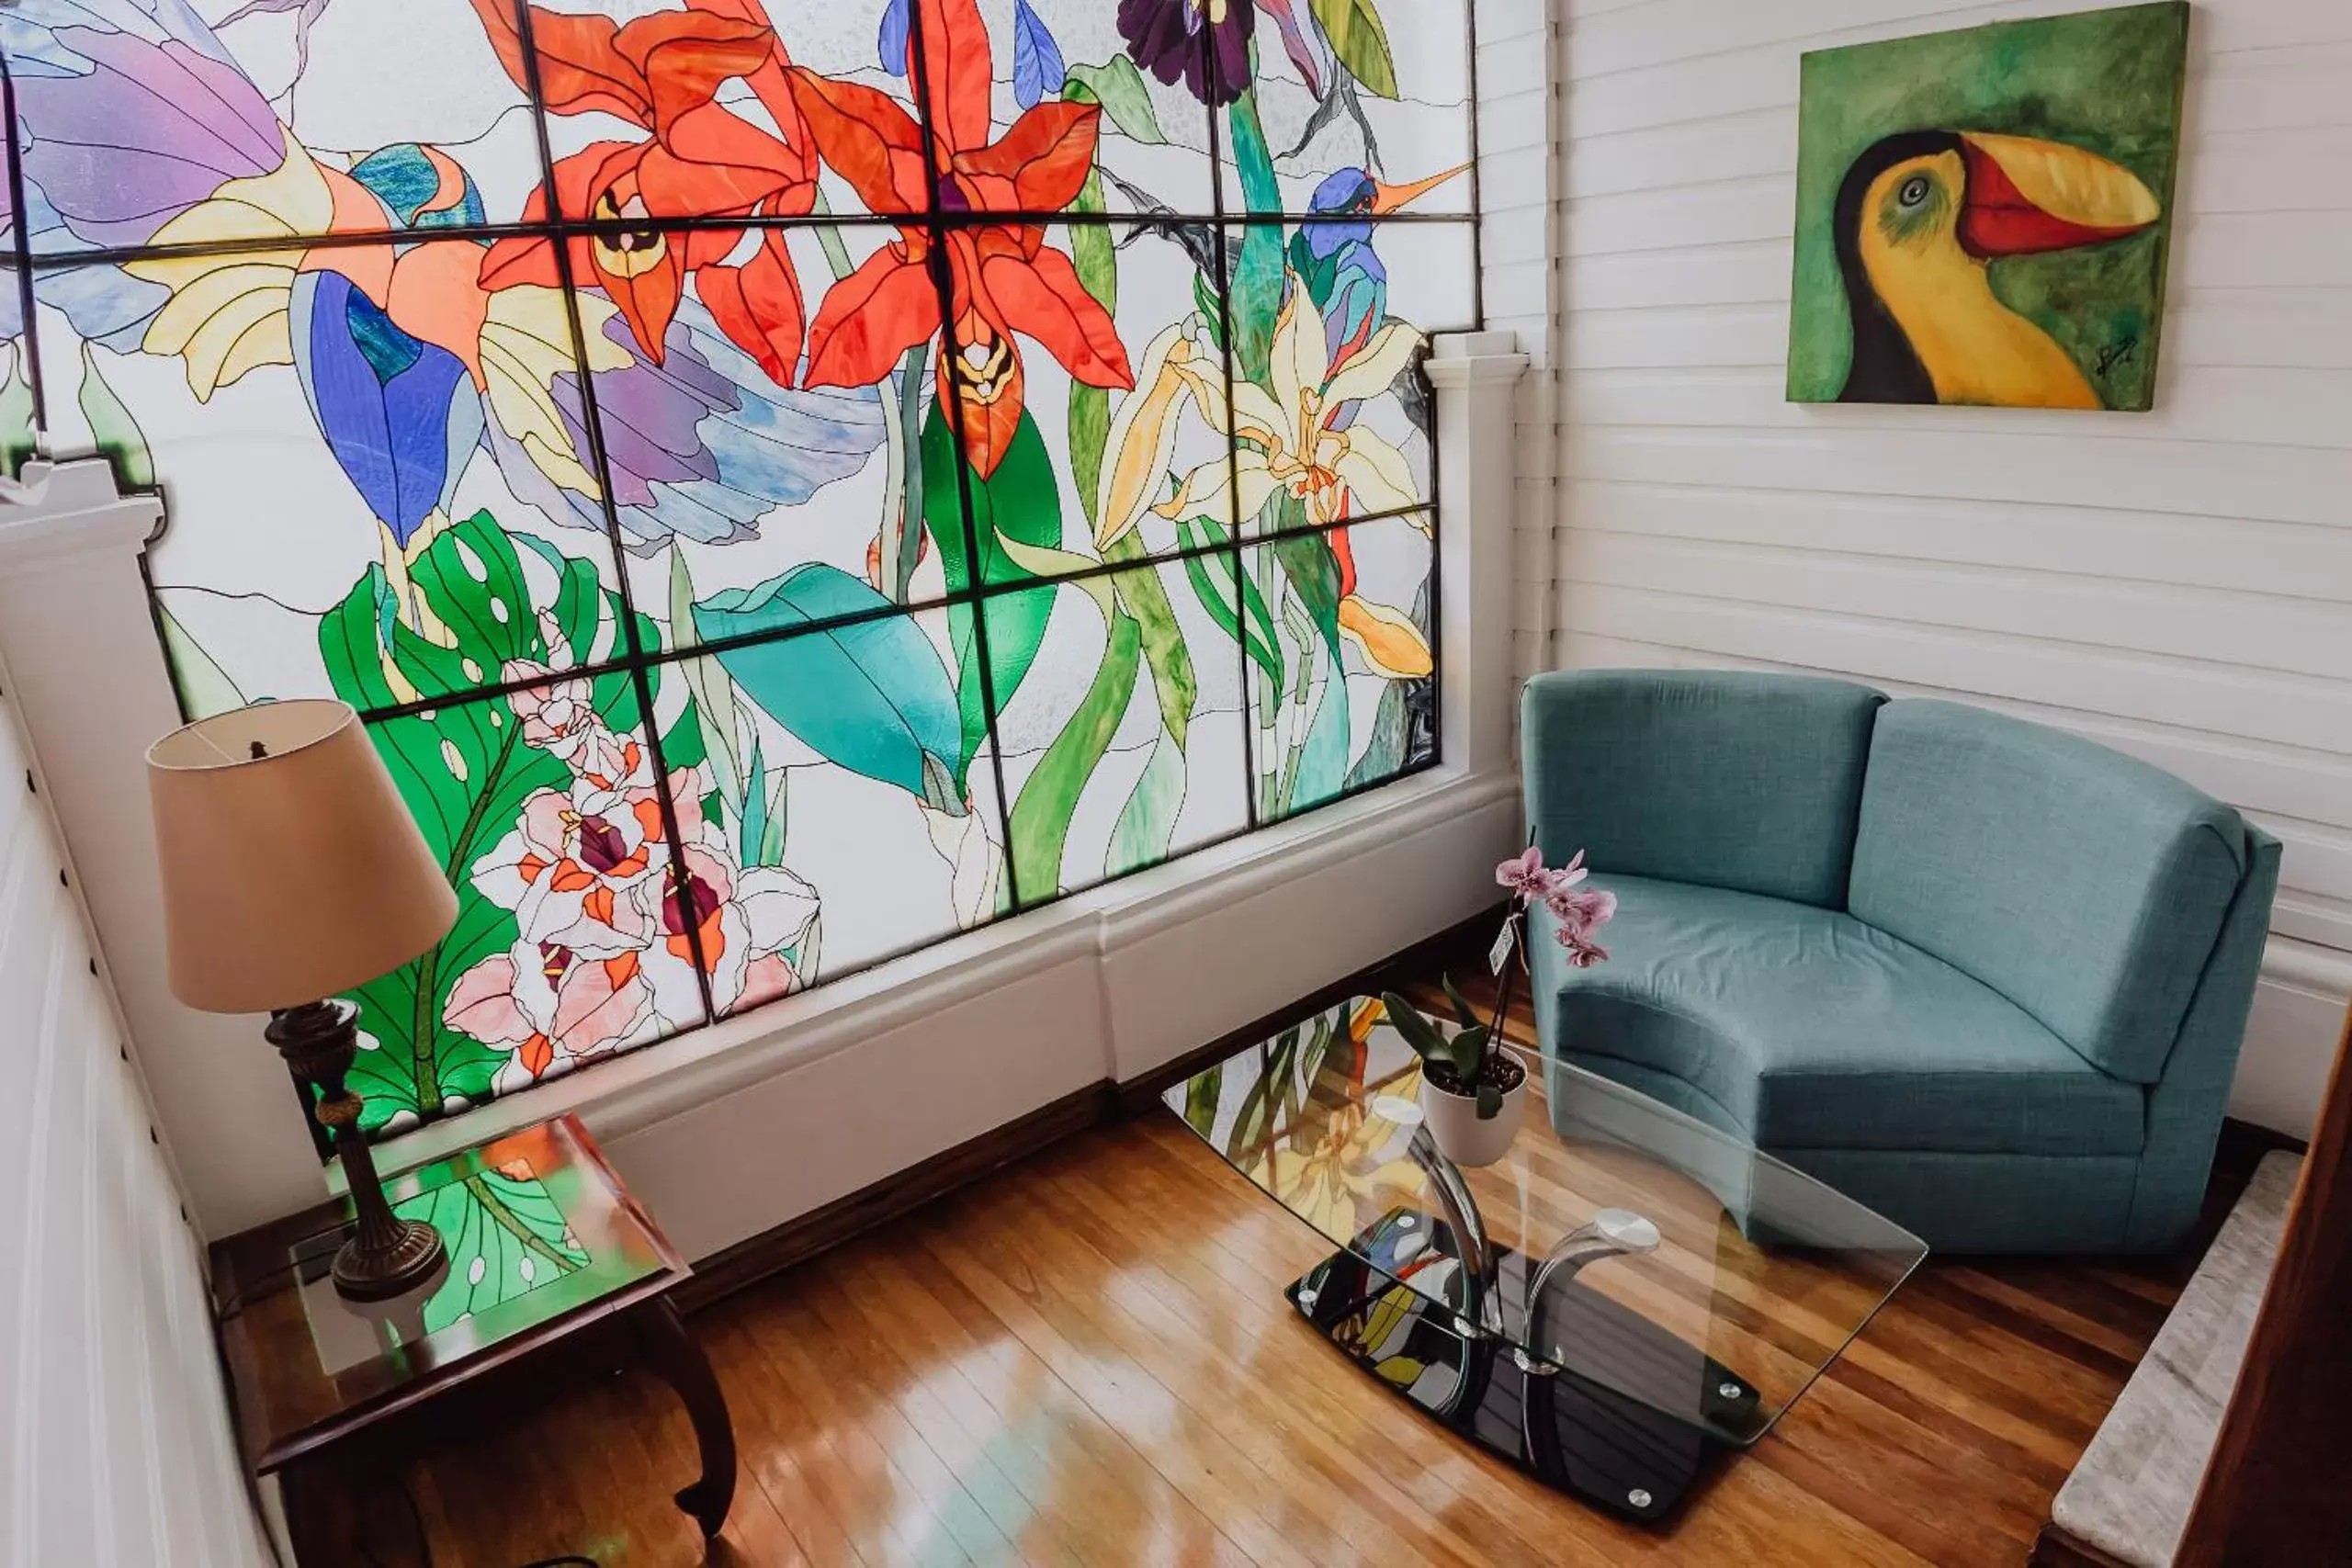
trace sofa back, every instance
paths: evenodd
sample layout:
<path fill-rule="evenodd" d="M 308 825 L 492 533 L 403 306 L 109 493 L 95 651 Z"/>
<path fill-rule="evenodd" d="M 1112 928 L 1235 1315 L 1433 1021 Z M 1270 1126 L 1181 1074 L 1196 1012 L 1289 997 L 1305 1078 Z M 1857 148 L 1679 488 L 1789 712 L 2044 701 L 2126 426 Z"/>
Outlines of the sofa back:
<path fill-rule="evenodd" d="M 1583 846 L 1595 870 L 1710 885 L 1837 908 L 1844 902 L 1873 717 L 1885 697 L 1871 688 L 1836 680 L 1722 671 L 1601 670 L 1548 673 L 1530 681 L 1521 698 L 1524 778 L 1529 820 L 1553 861 Z"/>
<path fill-rule="evenodd" d="M 2249 829 L 2235 811 L 2166 773 L 2077 737 L 1957 703 L 1901 699 L 1878 713 L 1862 797 L 1847 902 L 1854 916 L 1937 955 L 2020 1005 L 2096 1066 L 2128 1081 L 2156 1082 L 2253 853 Z"/>

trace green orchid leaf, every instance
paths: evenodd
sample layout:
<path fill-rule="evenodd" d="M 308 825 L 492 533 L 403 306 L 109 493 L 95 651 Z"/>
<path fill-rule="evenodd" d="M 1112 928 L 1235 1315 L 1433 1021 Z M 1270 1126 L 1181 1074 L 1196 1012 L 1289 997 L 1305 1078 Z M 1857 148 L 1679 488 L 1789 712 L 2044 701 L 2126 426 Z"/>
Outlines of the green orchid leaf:
<path fill-rule="evenodd" d="M 1160 128 L 1145 81 L 1133 61 L 1125 55 L 1115 55 L 1101 65 L 1077 64 L 1066 68 L 1069 83 L 1064 89 L 1065 100 L 1099 103 L 1117 130 L 1131 141 L 1150 145 L 1164 145 L 1167 140 Z"/>
<path fill-rule="evenodd" d="M 1242 636 L 1242 622 L 1236 613 L 1236 560 L 1230 553 L 1187 554 L 1185 570 L 1199 602 L 1216 625 L 1229 636 Z M 1284 674 L 1272 616 L 1256 584 L 1245 577 L 1240 581 L 1238 597 L 1247 615 L 1246 652 L 1279 689 Z M 1179 544 L 1189 551 L 1224 542 L 1228 535 L 1214 519 L 1204 517 L 1178 521 Z"/>
<path fill-rule="evenodd" d="M 1439 1061 L 1448 1060 L 1450 1046 L 1445 1036 L 1408 1001 L 1393 991 L 1383 993 L 1382 998 L 1388 1021 L 1410 1048 L 1426 1060 Z"/>
<path fill-rule="evenodd" d="M 1408 733 L 1405 682 L 1392 681 L 1385 683 L 1375 707 L 1371 734 L 1362 755 L 1344 780 L 1344 788 L 1354 788 L 1386 780 L 1401 771 L 1407 757 Z"/>
<path fill-rule="evenodd" d="M 674 665 L 692 694 L 691 700 L 701 716 L 701 743 L 707 753 L 718 792 L 737 807 L 739 817 L 747 814 L 746 795 L 756 793 L 759 775 L 755 763 L 747 776 L 736 750 L 738 721 L 732 682 L 718 660 L 698 657 Z M 691 646 L 697 640 L 694 624 L 694 589 L 683 548 L 673 547 L 670 581 L 670 621 L 678 647 Z M 673 766 L 681 765 L 675 759 L 667 759 Z"/>
<path fill-rule="evenodd" d="M 1458 1020 L 1465 1029 L 1481 1027 L 1481 1021 L 1476 1010 L 1462 995 L 1448 974 L 1442 976 L 1442 986 Z"/>
<path fill-rule="evenodd" d="M 82 375 L 78 400 L 97 450 L 107 457 L 120 491 L 153 491 L 157 482 L 152 450 L 139 424 L 99 371 L 90 344 L 82 344 Z M 25 389 L 26 427 L 30 426 L 30 389 Z M 18 378 L 12 365 L 10 381 L 12 389 Z M 12 409 L 9 428 L 16 428 Z"/>
<path fill-rule="evenodd" d="M 1145 658 L 1151 673 L 1164 727 L 1180 753 L 1187 743 L 1190 722 L 1198 700 L 1198 681 L 1182 627 L 1156 569 L 1145 568 L 1113 576 L 1118 604 L 1139 624 Z M 1106 561 L 1141 559 L 1146 550 L 1137 533 L 1129 532 L 1104 552 Z"/>
<path fill-rule="evenodd" d="M 1234 371 L 1243 378 L 1267 386 L 1271 346 L 1283 290 L 1283 234 L 1280 223 L 1255 223 L 1245 230 L 1239 260 L 1231 280 L 1229 303 Z M 1248 211 L 1276 212 L 1283 208 L 1271 152 L 1261 121 L 1253 86 L 1227 107 L 1230 150 Z"/>
<path fill-rule="evenodd" d="M 1223 1065 L 1219 1064 L 1193 1077 L 1187 1084 L 1184 1121 L 1197 1134 L 1205 1139 L 1212 1135 L 1222 1094 Z"/>
<path fill-rule="evenodd" d="M 1012 867 L 1025 901 L 1035 901 L 1058 891 L 1068 831 L 1081 794 L 1102 759 L 1129 705 L 1140 665 L 1141 628 L 1133 615 L 1115 612 L 1110 622 L 1108 648 L 1087 693 L 1017 794 L 1011 819 Z"/>
<path fill-rule="evenodd" d="M 956 593 L 975 584 L 1030 583 L 1038 580 L 1001 549 L 1000 539 L 1009 536 L 1034 547 L 1058 550 L 1062 543 L 1059 490 L 1043 438 L 1026 412 L 995 472 L 985 480 L 967 468 L 964 474 L 973 500 L 972 537 L 978 543 L 978 562 L 969 559 L 956 467 L 961 460 L 944 417 L 935 402 L 923 425 L 922 449 L 925 474 L 924 521 L 940 557 L 947 590 Z M 958 660 L 956 684 L 964 739 L 952 770 L 959 794 L 967 790 L 967 771 L 988 732 L 987 694 L 991 691 L 1001 712 L 1010 703 L 1035 661 L 1053 604 L 1054 592 L 1049 588 L 1000 594 L 987 601 L 984 627 L 968 602 L 950 605 L 950 641 Z M 979 646 L 984 629 L 988 654 L 988 680 L 979 678 Z"/>
<path fill-rule="evenodd" d="M 1364 88 L 1378 96 L 1394 100 L 1399 96 L 1390 39 L 1372 0 L 1312 0 L 1311 8 L 1340 63 Z"/>
<path fill-rule="evenodd" d="M 819 754 L 844 768 L 926 797 L 926 758 L 944 765 L 963 748 L 956 694 L 934 647 L 913 619 L 888 614 L 888 602 L 860 580 L 823 563 L 810 563 L 751 590 L 727 589 L 694 608 L 693 625 L 707 642 L 834 622 L 795 637 L 734 648 L 715 656 L 744 696 Z M 859 614 L 875 617 L 837 624 Z"/>
<path fill-rule="evenodd" d="M 1503 1092 L 1492 1084 L 1481 1081 L 1476 1085 L 1476 1115 L 1479 1120 L 1492 1120 L 1500 1113 L 1503 1102 Z"/>
<path fill-rule="evenodd" d="M 32 388 L 24 372 L 22 354 L 11 357 L 5 378 L 0 378 L 0 472 L 12 478 L 20 476 L 24 463 L 39 452 L 40 435 L 36 429 L 37 412 Z M 128 481 L 121 479 L 121 467 L 117 468 L 119 488 L 129 489 Z M 85 345 L 85 375 L 88 350 Z"/>
<path fill-rule="evenodd" d="M 1163 729 L 1117 820 L 1106 857 L 1105 873 L 1114 875 L 1166 860 L 1176 819 L 1184 803 L 1188 782 L 1187 762 L 1181 744 Z"/>
<path fill-rule="evenodd" d="M 1100 473 L 1110 425 L 1108 390 L 1072 380 L 1068 398 L 1069 446 L 1071 476 L 1090 532 L 1095 527 Z M 1108 226 L 1076 222 L 1068 229 L 1072 264 L 1082 285 L 1108 313 L 1115 315 L 1118 297 L 1118 255 Z M 1099 172 L 1091 170 L 1070 210 L 1084 213 L 1101 213 L 1106 210 Z M 1086 102 L 1088 89 L 1074 83 L 1065 90 L 1065 97 Z M 1131 77 L 1135 72 L 1132 63 L 1119 57 Z M 1139 78 L 1134 85 L 1136 95 L 1143 93 Z"/>
<path fill-rule="evenodd" d="M 1475 1028 L 1459 1031 L 1448 1043 L 1451 1064 L 1457 1077 L 1465 1084 L 1476 1081 L 1487 1049 L 1487 1038 L 1485 1029 Z"/>
<path fill-rule="evenodd" d="M 745 865 L 760 865 L 767 823 L 765 793 L 758 784 L 764 777 L 760 742 L 755 735 L 751 753 L 748 776 L 754 785 L 741 794 L 739 828 L 739 857 Z"/>

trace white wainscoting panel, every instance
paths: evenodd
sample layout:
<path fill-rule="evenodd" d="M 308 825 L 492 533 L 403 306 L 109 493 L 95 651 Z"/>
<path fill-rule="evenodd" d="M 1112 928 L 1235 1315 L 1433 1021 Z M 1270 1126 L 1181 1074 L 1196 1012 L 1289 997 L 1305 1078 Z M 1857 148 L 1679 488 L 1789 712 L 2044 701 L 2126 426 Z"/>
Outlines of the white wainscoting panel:
<path fill-rule="evenodd" d="M 93 964 L 93 946 L 10 703 L 0 701 L 0 1563 L 9 1568 L 247 1568 L 268 1561 L 242 1477 L 217 1359 L 196 1239 L 151 1120 L 107 986 Z"/>
<path fill-rule="evenodd" d="M 1845 674 L 1904 693 L 1947 694 L 2074 729 L 2171 770 L 2245 809 L 2287 844 L 2274 933 L 2321 954 L 2289 981 L 2270 972 L 2239 1086 L 2240 1111 L 2290 1129 L 2307 1122 L 2343 998 L 2310 976 L 2338 972 L 2329 950 L 2352 950 L 2352 185 L 2338 174 L 2352 152 L 2352 6 L 2342 0 L 2204 0 L 2196 7 L 2157 409 L 2147 414 L 1792 405 L 1783 400 L 1801 55 L 1805 50 L 2086 8 L 2081 0 L 1566 0 L 1557 57 L 1562 315 L 1552 342 L 1560 496 L 1542 632 L 1555 626 L 1548 664 L 1748 665 Z"/>

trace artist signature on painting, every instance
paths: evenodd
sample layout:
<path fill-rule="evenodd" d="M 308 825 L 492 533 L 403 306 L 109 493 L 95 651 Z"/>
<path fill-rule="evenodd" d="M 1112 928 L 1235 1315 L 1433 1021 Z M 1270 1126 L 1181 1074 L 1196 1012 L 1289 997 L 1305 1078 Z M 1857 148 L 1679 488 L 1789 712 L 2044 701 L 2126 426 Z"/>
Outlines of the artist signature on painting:
<path fill-rule="evenodd" d="M 2140 342 L 2136 335 L 2123 337 L 2099 352 L 2097 361 L 2097 373 L 2103 378 L 2109 375 L 2114 368 L 2135 359 Z"/>

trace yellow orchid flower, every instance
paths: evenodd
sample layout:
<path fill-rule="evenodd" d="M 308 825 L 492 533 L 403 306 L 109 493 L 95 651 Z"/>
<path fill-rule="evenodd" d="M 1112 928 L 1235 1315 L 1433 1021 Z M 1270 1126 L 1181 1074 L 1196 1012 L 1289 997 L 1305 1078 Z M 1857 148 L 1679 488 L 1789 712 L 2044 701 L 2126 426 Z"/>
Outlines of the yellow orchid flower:
<path fill-rule="evenodd" d="M 1402 610 L 1351 593 L 1342 599 L 1337 610 L 1340 633 L 1357 649 L 1374 672 L 1392 681 L 1429 677 L 1435 666 L 1431 653 L 1419 627 Z"/>
<path fill-rule="evenodd" d="M 1347 404 L 1384 393 L 1419 349 L 1420 333 L 1400 321 L 1385 324 L 1359 352 L 1335 369 L 1328 364 L 1322 324 L 1303 282 L 1294 271 L 1277 321 L 1268 367 L 1271 389 L 1236 379 L 1228 403 L 1224 386 L 1197 365 L 1176 367 L 1210 425 L 1239 443 L 1231 467 L 1220 458 L 1196 467 L 1182 479 L 1175 495 L 1152 509 L 1170 520 L 1221 511 L 1232 487 L 1237 515 L 1252 517 L 1272 495 L 1284 491 L 1300 502 L 1310 525 L 1340 523 L 1352 513 L 1397 511 L 1416 505 L 1412 470 L 1405 456 L 1387 439 L 1360 423 L 1334 429 L 1333 422 Z"/>
<path fill-rule="evenodd" d="M 1099 482 L 1095 541 L 1098 551 L 1108 547 L 1136 527 L 1159 489 L 1173 455 L 1183 401 L 1191 394 L 1195 379 L 1203 379 L 1207 355 L 1200 340 L 1205 326 L 1193 315 L 1163 330 L 1146 348 L 1134 389 L 1123 398 L 1109 428 Z"/>

